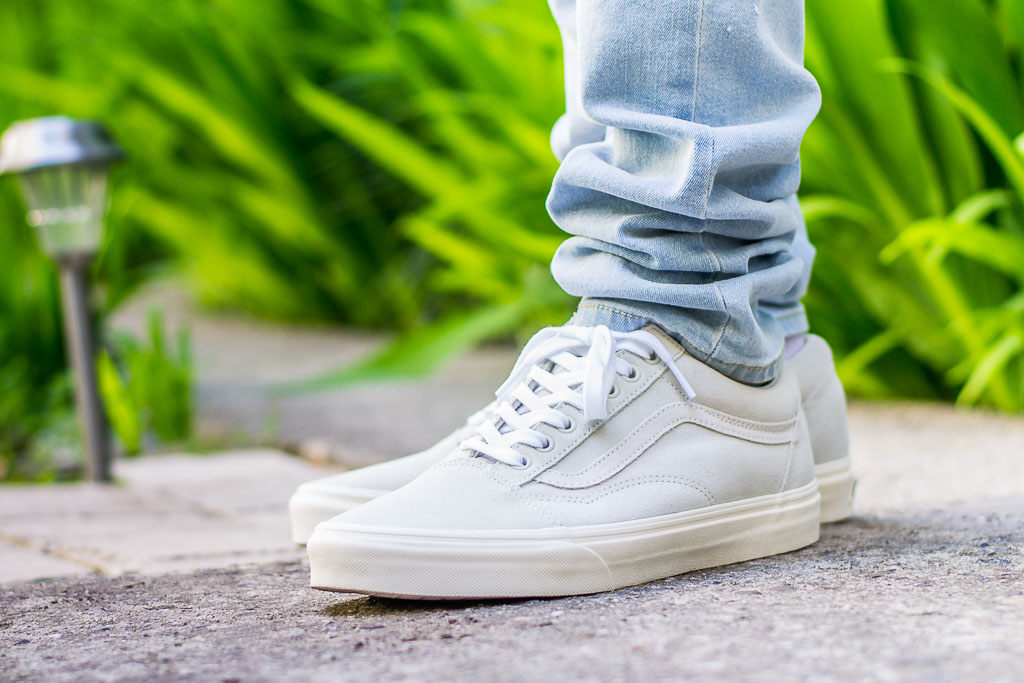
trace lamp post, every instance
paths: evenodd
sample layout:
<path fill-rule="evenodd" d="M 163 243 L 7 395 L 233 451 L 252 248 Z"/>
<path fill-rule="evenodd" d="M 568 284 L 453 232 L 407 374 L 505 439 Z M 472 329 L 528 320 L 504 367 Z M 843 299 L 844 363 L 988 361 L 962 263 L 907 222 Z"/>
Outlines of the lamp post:
<path fill-rule="evenodd" d="M 52 257 L 59 267 L 67 353 L 75 374 L 76 402 L 84 439 L 87 478 L 94 481 L 110 481 L 110 456 L 106 425 L 97 387 L 92 329 L 88 303 L 88 267 L 102 242 L 110 165 L 125 156 L 101 124 L 57 116 L 26 120 L 12 124 L 0 139 L 0 174 L 19 175 L 27 207 L 27 222 L 36 229 L 43 250 Z"/>

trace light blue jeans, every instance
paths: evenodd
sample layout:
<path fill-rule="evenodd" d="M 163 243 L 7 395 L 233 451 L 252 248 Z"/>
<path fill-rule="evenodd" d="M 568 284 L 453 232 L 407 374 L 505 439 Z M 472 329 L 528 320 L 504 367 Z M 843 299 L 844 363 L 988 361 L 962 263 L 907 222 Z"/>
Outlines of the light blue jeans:
<path fill-rule="evenodd" d="M 561 161 L 547 203 L 551 218 L 571 236 L 558 250 L 551 265 L 554 278 L 569 294 L 583 297 L 573 322 L 628 331 L 653 320 L 677 337 L 693 355 L 736 380 L 754 384 L 771 380 L 781 364 L 784 337 L 808 330 L 800 299 L 806 290 L 813 256 L 795 194 L 800 176 L 798 151 L 802 136 L 820 107 L 820 90 L 803 63 L 803 0 L 550 0 L 564 39 L 567 111 L 554 127 L 551 144 Z"/>

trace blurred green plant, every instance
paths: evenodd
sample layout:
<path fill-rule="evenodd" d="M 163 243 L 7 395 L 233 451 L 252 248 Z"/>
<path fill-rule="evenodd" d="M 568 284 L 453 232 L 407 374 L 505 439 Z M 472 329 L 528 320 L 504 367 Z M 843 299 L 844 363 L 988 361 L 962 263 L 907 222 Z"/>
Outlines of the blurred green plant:
<path fill-rule="evenodd" d="M 812 240 L 818 249 L 813 287 L 806 301 L 813 325 L 830 340 L 842 357 L 839 370 L 850 392 L 870 396 L 955 396 L 960 403 L 984 403 L 1015 412 L 1024 408 L 1024 156 L 1014 140 L 1024 129 L 1024 84 L 1021 80 L 1024 4 L 1014 0 L 957 0 L 943 4 L 941 12 L 928 0 L 880 0 L 840 5 L 822 0 L 808 0 L 807 63 L 821 84 L 824 107 L 801 147 L 804 172 L 802 202 Z"/>
<path fill-rule="evenodd" d="M 433 17 L 434 45 L 458 18 L 446 2 L 427 0 L 399 3 L 372 0 L 251 3 L 235 0 L 206 3 L 178 0 L 162 4 L 158 21 L 147 3 L 109 0 L 69 3 L 14 0 L 0 4 L 0 129 L 19 118 L 57 113 L 108 121 L 128 149 L 131 161 L 116 177 L 106 240 L 95 270 L 101 312 L 112 310 L 143 281 L 171 269 L 183 274 L 204 303 L 278 318 L 408 329 L 440 316 L 454 332 L 478 330 L 462 344 L 506 330 L 492 313 L 471 313 L 476 325 L 460 326 L 467 297 L 451 294 L 434 280 L 435 260 L 409 240 L 397 220 L 425 202 L 372 161 L 312 120 L 291 94 L 307 78 L 359 105 L 408 124 L 417 136 L 422 107 L 442 106 L 441 99 L 421 92 L 421 82 L 394 69 L 408 49 L 427 50 L 403 33 L 405 17 Z M 57 304 L 50 265 L 37 254 L 11 182 L 0 193 L 1 230 L 22 239 L 17 249 L 0 252 L 3 303 L 0 339 L 0 377 L 12 387 L 0 418 L 0 451 L 11 464 L 48 422 L 66 424 L 71 405 L 64 372 Z M 145 443 L 147 399 L 118 386 L 114 366 L 134 376 L 131 360 L 102 360 L 107 407 L 116 430 L 130 451 Z M 520 164 L 542 199 L 543 175 L 535 167 Z M 521 262 L 504 266 L 503 278 L 539 280 L 520 271 Z M 517 202 L 519 212 L 543 216 L 541 200 Z M 521 308 L 506 292 L 502 322 Z M 520 108 L 543 119 L 544 98 Z M 52 420 L 38 410 L 44 403 L 55 412 Z M 493 279 L 483 270 L 482 289 Z M 558 51 L 547 44 L 552 60 Z"/>
<path fill-rule="evenodd" d="M 115 185 L 110 236 L 99 265 L 110 309 L 150 274 L 169 267 L 182 271 L 205 303 L 269 316 L 392 328 L 405 332 L 394 347 L 320 381 L 319 385 L 426 371 L 452 353 L 485 339 L 519 333 L 564 319 L 571 305 L 547 275 L 547 261 L 560 236 L 543 212 L 543 200 L 556 164 L 547 148 L 548 129 L 563 107 L 559 38 L 542 0 L 514 3 L 496 0 L 269 0 L 265 2 L 173 0 L 161 4 L 159 21 L 141 0 L 66 3 L 7 0 L 0 13 L 0 125 L 15 117 L 57 112 L 105 119 L 133 157 Z M 807 304 L 813 326 L 836 347 L 844 380 L 852 393 L 869 396 L 941 397 L 1017 410 L 1024 408 L 1023 144 L 1024 3 L 1019 0 L 948 0 L 939 12 L 929 0 L 867 0 L 856 4 L 807 0 L 807 62 L 823 87 L 824 108 L 805 138 L 802 201 L 818 257 Z"/>
<path fill-rule="evenodd" d="M 192 416 L 193 376 L 188 333 L 181 331 L 175 348 L 168 348 L 161 315 L 153 310 L 149 316 L 147 345 L 129 335 L 117 333 L 112 340 L 112 353 L 105 350 L 99 355 L 97 369 L 99 385 L 109 422 L 127 454 L 136 455 L 153 439 L 164 445 L 186 442 L 192 435 Z"/>
<path fill-rule="evenodd" d="M 51 446 L 51 453 L 73 449 L 75 435 L 68 422 L 71 388 L 64 371 L 64 354 L 60 323 L 59 295 L 53 267 L 33 242 L 26 226 L 23 231 L 9 230 L 10 221 L 0 227 L 0 336 L 0 480 L 51 479 L 61 476 L 61 457 L 49 457 L 40 449 L 44 440 Z M 13 192 L 9 182 L 0 186 L 0 196 Z M 23 224 L 23 217 L 17 214 L 17 220 Z"/>
<path fill-rule="evenodd" d="M 823 87 L 824 107 L 805 139 L 803 207 L 819 255 L 807 304 L 814 327 L 828 337 L 842 357 L 839 369 L 851 393 L 870 396 L 954 397 L 962 403 L 984 403 L 1015 412 L 1024 408 L 1024 239 L 1021 229 L 1024 157 L 1011 138 L 1024 128 L 1019 79 L 1021 33 L 1005 30 L 1007 14 L 1015 14 L 1009 25 L 1024 29 L 1024 3 L 956 0 L 949 11 L 935 12 L 926 0 L 873 0 L 850 7 L 821 0 L 809 0 L 807 62 Z M 440 102 L 424 116 L 437 134 L 414 137 L 402 127 L 302 82 L 295 90 L 296 99 L 328 127 L 429 200 L 425 207 L 400 219 L 407 233 L 445 265 L 434 285 L 444 283 L 493 303 L 536 297 L 500 267 L 511 263 L 517 273 L 547 264 L 555 241 L 519 240 L 527 232 L 487 215 L 528 195 L 526 186 L 495 155 L 475 154 L 476 140 L 503 141 L 505 149 L 522 149 L 507 138 L 494 137 L 518 101 L 516 70 L 523 64 L 523 46 L 540 35 L 555 40 L 544 28 L 516 35 L 515 52 L 486 60 L 487 47 L 459 42 L 459 53 L 430 41 L 439 18 L 413 18 L 410 35 L 426 34 L 427 55 L 388 67 L 398 73 L 426 62 L 431 54 L 451 61 L 447 72 L 473 71 L 480 62 L 499 75 L 478 83 L 469 76 L 453 84 L 427 80 L 420 89 Z M 409 357 L 392 349 L 319 382 L 342 382 L 386 374 Z M 534 119 L 535 165 L 553 172 L 540 142 L 548 123 Z M 464 103 L 496 83 L 501 86 L 481 110 Z M 489 202 L 459 211 L 459 201 L 482 196 Z M 956 40 L 962 26 L 978 27 L 966 42 Z M 550 313 L 543 304 L 523 310 L 535 327 L 537 309 Z M 927 86 L 909 82 L 904 74 L 918 76 Z M 414 338 L 402 338 L 398 344 L 415 347 Z M 494 17 L 490 7 L 473 18 Z"/>
<path fill-rule="evenodd" d="M 443 314 L 427 329 L 418 329 L 399 338 L 395 345 L 359 364 L 318 380 L 309 386 L 428 371 L 447 358 L 484 339 L 534 331 L 538 325 L 564 322 L 572 303 L 547 274 L 550 258 L 563 237 L 545 214 L 544 200 L 557 165 L 549 146 L 549 128 L 565 104 L 560 75 L 560 40 L 544 2 L 511 7 L 508 3 L 454 2 L 449 15 L 410 7 L 401 14 L 401 26 L 385 41 L 378 41 L 352 56 L 350 71 L 392 76 L 408 86 L 403 117 L 367 109 L 334 92 L 299 78 L 292 87 L 292 96 L 312 117 L 422 198 L 419 206 L 402 214 L 394 224 L 403 236 L 434 257 L 435 265 L 425 283 L 430 290 L 478 303 L 474 312 Z"/>
<path fill-rule="evenodd" d="M 304 77 L 327 86 L 353 103 L 398 120 L 416 119 L 418 106 L 452 106 L 437 97 L 433 103 L 417 82 L 393 68 L 407 57 L 404 25 L 419 16 L 436 18 L 434 30 L 450 28 L 454 17 L 446 2 L 429 0 L 396 3 L 374 0 L 344 2 L 272 0 L 267 2 L 174 0 L 161 4 L 159 22 L 146 2 L 114 0 L 67 3 L 12 0 L 0 6 L 0 89 L 23 116 L 55 112 L 107 120 L 132 157 L 115 184 L 108 240 L 100 266 L 113 306 L 169 255 L 205 304 L 291 320 L 334 320 L 356 325 L 406 329 L 440 311 L 444 301 L 424 282 L 432 264 L 423 252 L 409 248 L 395 221 L 423 202 L 370 161 L 313 121 L 292 99 L 294 84 Z M 0 125 L 13 118 L 0 108 Z M 457 42 L 458 31 L 443 37 Z"/>
<path fill-rule="evenodd" d="M 77 422 L 73 412 L 72 383 L 64 361 L 56 278 L 52 265 L 32 246 L 22 246 L 8 235 L 8 250 L 0 250 L 0 348 L 3 354 L 0 364 L 0 481 L 47 481 L 77 479 L 81 471 L 81 446 Z M 192 400 L 192 374 L 187 335 L 180 336 L 175 349 L 167 349 L 161 316 L 155 312 L 150 316 L 148 339 L 145 344 L 124 333 L 113 335 L 97 358 L 102 398 L 112 427 L 127 454 L 139 453 L 144 445 L 158 443 L 163 445 L 187 442 L 191 438 Z M 14 252 L 18 258 L 5 259 Z"/>

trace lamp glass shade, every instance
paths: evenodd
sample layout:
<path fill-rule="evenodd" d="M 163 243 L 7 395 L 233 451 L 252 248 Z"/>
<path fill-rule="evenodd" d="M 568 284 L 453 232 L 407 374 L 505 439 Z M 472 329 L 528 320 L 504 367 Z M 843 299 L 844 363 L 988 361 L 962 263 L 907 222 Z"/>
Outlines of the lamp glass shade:
<path fill-rule="evenodd" d="M 104 225 L 104 216 L 107 204 L 108 171 L 107 165 L 73 164 L 41 168 L 23 173 L 19 176 L 28 210 L 27 217 L 28 223 L 37 230 L 42 248 L 54 258 L 94 254 L 102 244 Z"/>
<path fill-rule="evenodd" d="M 103 222 L 107 201 L 108 170 L 111 164 L 125 155 L 99 122 L 77 120 L 62 116 L 51 116 L 15 122 L 0 138 L 0 174 L 17 175 L 21 181 L 28 210 L 28 222 L 38 230 L 42 246 L 51 256 L 58 257 L 92 254 L 100 248 L 103 235 Z"/>

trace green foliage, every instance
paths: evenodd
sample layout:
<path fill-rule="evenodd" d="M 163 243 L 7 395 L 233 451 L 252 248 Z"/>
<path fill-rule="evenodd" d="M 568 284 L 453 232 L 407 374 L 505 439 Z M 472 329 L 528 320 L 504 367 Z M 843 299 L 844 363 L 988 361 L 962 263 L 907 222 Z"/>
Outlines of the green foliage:
<path fill-rule="evenodd" d="M 49 480 L 74 477 L 77 472 L 75 459 L 77 431 L 68 407 L 71 399 L 71 386 L 65 375 L 55 374 L 41 384 L 30 357 L 20 356 L 0 366 L 0 481 L 28 481 Z"/>
<path fill-rule="evenodd" d="M 843 359 L 839 369 L 852 393 L 873 396 L 957 396 L 962 403 L 991 403 L 1007 411 L 1024 409 L 1024 341 L 1020 212 L 1024 178 L 1024 158 L 1010 140 L 1024 125 L 1017 71 L 1019 45 L 999 35 L 1000 8 L 974 0 L 956 0 L 956 11 L 937 13 L 923 0 L 872 1 L 851 7 L 821 0 L 808 1 L 808 64 L 822 84 L 825 106 L 805 140 L 803 205 L 819 256 L 807 305 L 814 327 L 830 339 Z M 506 207 L 505 196 L 539 202 L 540 195 L 507 171 L 500 156 L 479 166 L 465 159 L 482 129 L 498 129 L 517 100 L 477 110 L 465 109 L 453 145 L 444 136 L 418 135 L 303 82 L 295 90 L 296 99 L 317 119 L 428 200 L 428 205 L 399 219 L 406 233 L 438 258 L 444 267 L 432 284 L 450 284 L 490 303 L 524 298 L 523 285 L 501 269 L 512 261 L 514 273 L 547 264 L 554 242 L 520 243 L 523 231 L 487 216 L 490 207 Z M 398 367 L 409 370 L 409 356 L 392 350 L 331 377 L 338 382 L 386 375 Z M 490 87 L 464 78 L 440 102 L 466 101 Z M 516 44 L 520 56 L 502 54 L 490 71 L 521 65 L 524 47 L 539 34 L 523 34 Z M 448 66 L 450 72 L 473 68 L 481 49 L 473 47 Z M 459 193 L 476 182 L 487 184 L 493 175 L 501 193 Z M 465 196 L 486 198 L 462 210 L 439 213 Z M 955 37 L 966 24 L 978 28 L 961 50 Z M 922 77 L 931 87 L 916 87 L 896 70 Z M 547 132 L 548 121 L 535 120 L 534 139 Z M 891 20 L 902 30 L 903 44 L 895 43 Z M 430 45 L 441 61 L 453 52 Z M 945 73 L 964 79 L 962 92 Z M 540 148 L 534 163 L 548 169 Z M 429 60 L 421 54 L 412 67 Z M 539 218 L 527 226 L 545 227 Z M 415 340 L 402 338 L 397 349 Z"/>
<path fill-rule="evenodd" d="M 150 435 L 163 444 L 182 443 L 191 436 L 192 405 L 192 369 L 188 336 L 184 332 L 179 335 L 176 350 L 167 348 L 161 316 L 155 311 L 150 313 L 147 346 L 126 335 L 118 335 L 114 340 L 114 355 L 105 351 L 98 357 L 97 372 L 101 393 L 110 425 L 128 454 L 139 454 Z"/>
<path fill-rule="evenodd" d="M 174 260 L 205 303 L 284 319 L 331 320 L 357 325 L 407 328 L 459 304 L 427 284 L 432 262 L 404 238 L 398 220 L 424 203 L 370 160 L 311 119 L 291 95 L 307 79 L 392 122 L 401 122 L 419 139 L 434 125 L 449 145 L 476 146 L 463 157 L 483 168 L 490 140 L 478 134 L 472 142 L 457 125 L 462 107 L 485 108 L 486 92 L 460 102 L 448 96 L 446 80 L 466 78 L 502 90 L 498 75 L 513 79 L 521 96 L 528 86 L 524 78 L 555 74 L 488 68 L 498 57 L 486 54 L 458 75 L 447 72 L 470 49 L 488 44 L 483 35 L 471 36 L 456 10 L 439 1 L 354 0 L 347 2 L 273 0 L 256 4 L 242 0 L 161 2 L 158 22 L 148 2 L 109 0 L 69 3 L 11 0 L 0 5 L 0 126 L 13 118 L 57 112 L 107 121 L 131 158 L 115 184 L 108 241 L 100 267 L 113 306 L 152 270 Z M 541 129 L 523 122 L 551 118 L 555 112 L 536 113 L 550 98 L 530 103 L 520 96 L 502 127 L 508 135 L 525 137 L 535 158 L 547 138 L 529 139 Z M 545 156 L 543 166 L 518 164 L 540 185 L 552 161 Z M 496 168 L 480 188 L 495 195 L 510 191 L 495 185 Z M 525 205 L 516 212 L 543 218 L 541 205 Z M 475 203 L 503 217 L 489 197 Z M 514 54 L 511 37 L 506 39 L 505 56 Z M 558 59 L 553 45 L 544 46 L 551 59 Z M 557 92 L 557 78 L 550 78 L 549 92 Z"/>
<path fill-rule="evenodd" d="M 453 0 L 266 0 L 172 0 L 160 4 L 159 20 L 141 0 L 94 0 L 72 3 L 9 0 L 0 6 L 0 122 L 56 112 L 101 118 L 111 124 L 132 158 L 116 180 L 109 234 L 98 268 L 109 310 L 152 272 L 170 267 L 184 273 L 205 303 L 286 319 L 322 320 L 405 331 L 396 346 L 328 379 L 337 382 L 427 371 L 443 359 L 440 352 L 562 321 L 571 305 L 545 272 L 560 235 L 543 212 L 543 202 L 555 165 L 547 144 L 549 128 L 563 107 L 558 36 L 543 1 Z M 859 395 L 941 397 L 1017 410 L 1024 408 L 1024 142 L 1024 4 L 1017 0 L 949 0 L 937 12 L 931 0 L 870 0 L 854 3 L 807 0 L 807 63 L 823 87 L 824 108 L 805 139 L 802 202 L 818 258 L 807 304 L 813 327 L 836 347 L 846 386 Z M 15 286 L 0 306 L 53 322 L 52 273 L 33 256 L 9 278 L 37 284 Z M 46 341 L 56 355 L 12 337 L 0 320 L 0 355 L 17 348 L 30 372 L 37 406 L 60 371 L 59 339 Z M 127 440 L 141 443 L 145 429 L 131 403 L 122 402 Z M 0 217 L 21 221 L 13 192 L 0 189 Z M 22 258 L 0 253 L 0 268 Z"/>
<path fill-rule="evenodd" d="M 544 202 L 556 164 L 548 144 L 549 128 L 563 106 L 558 35 L 542 2 L 512 9 L 504 4 L 475 2 L 453 9 L 450 15 L 406 8 L 401 25 L 388 42 L 375 44 L 371 72 L 386 73 L 410 85 L 409 116 L 398 120 L 367 109 L 301 79 L 295 83 L 291 94 L 312 117 L 421 197 L 421 205 L 400 215 L 395 224 L 403 236 L 434 257 L 434 265 L 425 284 L 433 291 L 479 303 L 481 312 L 441 314 L 435 329 L 417 330 L 399 339 L 395 347 L 330 377 L 337 382 L 427 371 L 471 343 L 563 321 L 572 305 L 547 274 L 547 265 L 562 237 L 544 212 Z M 422 352 L 424 336 L 458 343 L 431 344 L 432 354 Z"/>
<path fill-rule="evenodd" d="M 71 391 L 64 370 L 64 354 L 61 333 L 59 298 L 55 269 L 38 250 L 19 210 L 0 211 L 0 310 L 0 479 L 23 479 L 50 478 L 59 475 L 57 464 L 48 460 L 39 450 L 41 436 L 56 449 L 65 450 L 73 446 L 75 434 L 67 428 Z M 0 207 L 16 204 L 11 201 L 15 188 L 5 182 L 0 188 Z"/>
<path fill-rule="evenodd" d="M 1019 73 L 1023 25 L 1003 21 L 1020 3 L 961 0 L 944 4 L 941 13 L 926 0 L 891 0 L 839 5 L 823 0 L 808 0 L 807 63 L 822 85 L 823 110 L 804 140 L 802 203 L 818 257 L 812 289 L 806 301 L 813 324 L 844 356 L 839 368 L 849 390 L 862 395 L 956 396 L 963 403 L 988 403 L 1006 410 L 1024 410 L 1024 233 L 1021 228 L 1024 193 L 1024 157 L 1013 141 L 1024 127 L 1024 103 Z"/>

